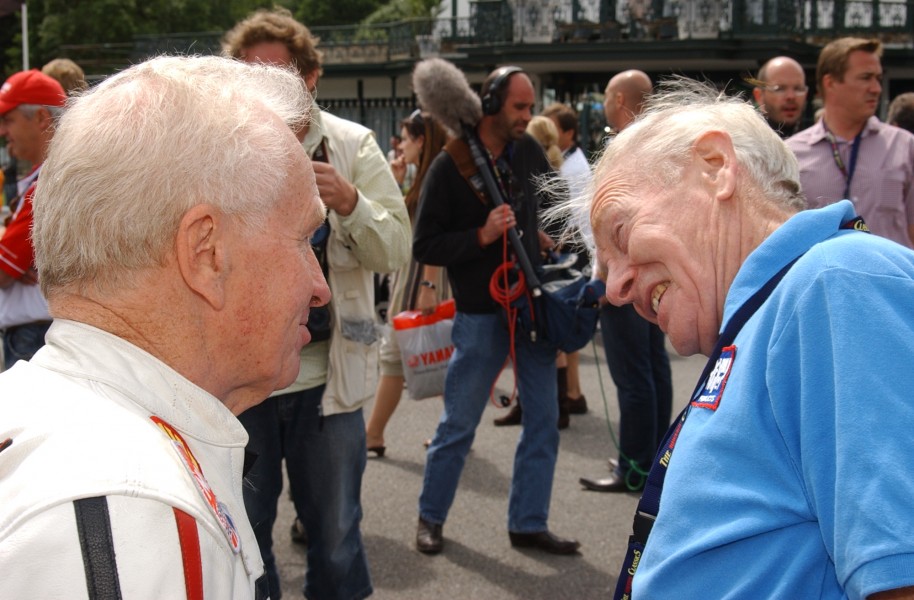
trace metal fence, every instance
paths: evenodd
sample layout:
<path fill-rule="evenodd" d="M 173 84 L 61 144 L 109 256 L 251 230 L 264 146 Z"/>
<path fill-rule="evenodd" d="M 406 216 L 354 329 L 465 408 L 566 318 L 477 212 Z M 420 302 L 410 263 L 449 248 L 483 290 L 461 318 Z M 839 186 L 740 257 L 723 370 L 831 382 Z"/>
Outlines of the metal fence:
<path fill-rule="evenodd" d="M 880 37 L 887 43 L 914 46 L 914 11 L 908 0 L 514 0 L 480 0 L 472 3 L 469 17 L 408 20 L 396 23 L 311 28 L 319 38 L 325 64 L 381 64 L 396 60 L 408 60 L 455 52 L 460 46 L 509 44 L 603 42 L 726 38 L 783 37 L 814 42 L 849 34 Z M 151 36 L 136 36 L 132 43 L 70 46 L 61 47 L 61 53 L 80 63 L 90 75 L 102 75 L 160 53 L 217 53 L 222 32 L 198 32 Z"/>

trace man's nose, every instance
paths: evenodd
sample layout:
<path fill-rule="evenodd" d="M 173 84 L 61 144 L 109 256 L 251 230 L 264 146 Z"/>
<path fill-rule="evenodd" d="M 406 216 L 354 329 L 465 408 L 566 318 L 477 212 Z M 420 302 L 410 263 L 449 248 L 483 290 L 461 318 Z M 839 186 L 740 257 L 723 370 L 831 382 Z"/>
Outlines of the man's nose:
<path fill-rule="evenodd" d="M 309 253 L 309 264 L 313 280 L 313 284 L 312 297 L 309 306 L 323 306 L 329 303 L 331 296 L 331 292 L 329 286 L 319 262 L 312 249 Z"/>
<path fill-rule="evenodd" d="M 622 258 L 609 261 L 606 268 L 606 298 L 614 305 L 619 306 L 633 302 L 635 269 L 630 264 L 627 259 Z"/>

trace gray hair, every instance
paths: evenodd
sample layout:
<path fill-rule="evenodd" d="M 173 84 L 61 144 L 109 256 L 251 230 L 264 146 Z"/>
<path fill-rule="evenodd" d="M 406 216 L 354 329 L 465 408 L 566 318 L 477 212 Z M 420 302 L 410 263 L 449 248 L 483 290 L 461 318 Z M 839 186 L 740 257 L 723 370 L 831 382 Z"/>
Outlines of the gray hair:
<path fill-rule="evenodd" d="M 801 192 L 797 160 L 787 146 L 750 104 L 739 97 L 730 97 L 707 84 L 684 78 L 675 78 L 661 82 L 656 93 L 649 98 L 641 116 L 610 143 L 595 167 L 595 182 L 602 180 L 609 172 L 624 170 L 650 186 L 669 187 L 678 182 L 696 139 L 704 132 L 714 130 L 724 131 L 730 136 L 740 168 L 747 176 L 750 184 L 765 199 L 791 211 L 805 209 L 805 199 Z"/>
<path fill-rule="evenodd" d="M 34 104 L 19 104 L 17 107 L 23 115 L 30 119 L 34 117 L 38 110 L 43 109 L 47 110 L 51 117 L 55 121 L 60 118 L 64 111 L 64 107 L 58 106 L 53 106 Z"/>
<path fill-rule="evenodd" d="M 281 135 L 282 123 L 296 131 L 307 123 L 311 99 L 300 76 L 295 71 L 212 56 L 180 57 L 161 56 L 132 67 L 112 77 L 74 100 L 61 118 L 45 161 L 34 201 L 33 239 L 42 290 L 48 298 L 65 287 L 103 291 L 132 285 L 134 272 L 165 263 L 183 214 L 197 204 L 208 203 L 237 218 L 246 226 L 260 227 L 282 191 L 287 172 L 294 159 L 289 153 L 289 139 Z"/>

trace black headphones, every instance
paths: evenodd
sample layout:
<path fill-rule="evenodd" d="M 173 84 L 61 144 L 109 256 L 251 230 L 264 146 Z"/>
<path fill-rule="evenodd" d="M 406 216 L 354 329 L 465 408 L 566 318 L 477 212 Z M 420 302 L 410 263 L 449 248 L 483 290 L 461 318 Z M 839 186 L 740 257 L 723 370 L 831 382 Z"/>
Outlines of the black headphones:
<path fill-rule="evenodd" d="M 514 66 L 506 66 L 498 68 L 495 76 L 482 97 L 482 110 L 484 115 L 494 115 L 500 112 L 502 105 L 502 99 L 501 94 L 512 74 L 525 72 L 521 68 Z"/>

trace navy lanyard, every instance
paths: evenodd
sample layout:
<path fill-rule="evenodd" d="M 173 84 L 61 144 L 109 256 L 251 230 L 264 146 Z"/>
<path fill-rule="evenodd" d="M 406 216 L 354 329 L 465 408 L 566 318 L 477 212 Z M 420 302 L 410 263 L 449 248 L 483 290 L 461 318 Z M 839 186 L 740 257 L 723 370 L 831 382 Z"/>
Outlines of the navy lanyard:
<path fill-rule="evenodd" d="M 704 392 L 709 379 L 721 357 L 727 355 L 732 359 L 735 355 L 735 349 L 732 344 L 742 327 L 768 298 L 778 284 L 800 257 L 799 256 L 786 265 L 740 307 L 729 321 L 715 346 L 692 394 L 689 402 L 671 426 L 658 450 L 637 507 L 633 523 L 633 530 L 614 594 L 614 600 L 629 600 L 631 596 L 632 582 L 648 538 L 659 510 L 660 497 L 670 459 L 691 406 L 700 399 Z M 840 228 L 869 233 L 863 220 L 859 216 L 842 224 Z"/>
<path fill-rule="evenodd" d="M 842 199 L 850 199 L 850 188 L 856 166 L 859 150 L 860 143 L 863 131 L 861 130 L 852 142 L 848 166 L 845 165 L 840 155 L 836 138 L 833 133 L 829 130 L 827 125 L 823 119 L 823 126 L 825 130 L 827 138 L 831 146 L 835 163 L 839 170 L 845 178 L 845 186 Z"/>

